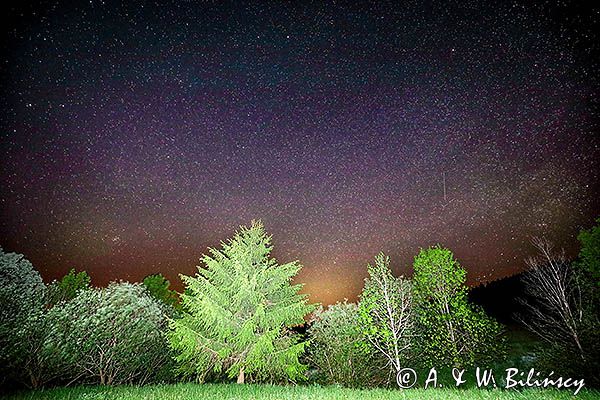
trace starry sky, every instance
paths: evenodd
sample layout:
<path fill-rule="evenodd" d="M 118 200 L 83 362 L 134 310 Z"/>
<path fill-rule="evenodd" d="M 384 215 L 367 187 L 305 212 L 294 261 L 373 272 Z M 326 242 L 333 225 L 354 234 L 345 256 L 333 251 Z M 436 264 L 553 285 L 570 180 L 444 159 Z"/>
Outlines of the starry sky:
<path fill-rule="evenodd" d="M 501 278 L 524 269 L 523 259 L 532 253 L 531 235 L 545 235 L 573 255 L 577 253 L 576 233 L 600 215 L 600 141 L 598 137 L 599 37 L 600 9 L 568 1 L 422 1 L 358 3 L 326 2 L 220 2 L 216 1 L 116 2 L 91 0 L 3 4 L 3 15 L 8 16 L 2 38 L 0 149 L 0 243 L 5 250 L 25 253 L 47 281 L 61 276 L 71 268 L 86 269 L 99 286 L 116 279 L 135 280 L 160 271 L 181 288 L 178 273 L 191 274 L 205 250 L 230 236 L 238 226 L 260 218 L 273 236 L 275 256 L 282 262 L 298 259 L 305 266 L 298 277 L 313 300 L 328 303 L 344 298 L 355 299 L 366 273 L 366 264 L 382 249 L 390 255 L 395 273 L 410 274 L 412 260 L 420 248 L 439 243 L 452 249 L 468 271 L 470 284 Z"/>

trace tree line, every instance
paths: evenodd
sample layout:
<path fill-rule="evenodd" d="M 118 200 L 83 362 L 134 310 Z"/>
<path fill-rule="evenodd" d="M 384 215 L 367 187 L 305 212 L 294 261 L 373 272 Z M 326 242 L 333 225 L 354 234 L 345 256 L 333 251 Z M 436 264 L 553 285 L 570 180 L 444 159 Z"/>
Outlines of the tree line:
<path fill-rule="evenodd" d="M 280 264 L 271 256 L 272 240 L 260 222 L 253 221 L 250 226 L 240 228 L 231 239 L 208 251 L 194 276 L 180 275 L 186 289 L 180 294 L 170 289 L 170 282 L 160 274 L 148 276 L 141 283 L 113 282 L 106 287 L 92 287 L 88 273 L 72 270 L 60 280 L 45 284 L 31 263 L 22 255 L 0 251 L 0 375 L 4 386 L 18 383 L 35 388 L 48 385 L 99 384 L 107 385 L 194 380 L 198 382 L 220 382 L 224 381 L 286 383 L 308 381 L 357 387 L 390 384 L 404 367 L 466 367 L 496 363 L 507 355 L 505 328 L 467 298 L 466 272 L 450 250 L 438 245 L 420 250 L 414 260 L 412 277 L 395 276 L 390 267 L 390 258 L 381 252 L 367 268 L 368 275 L 357 303 L 339 302 L 328 307 L 312 304 L 293 280 L 302 267 L 298 262 Z M 554 253 L 548 241 L 534 241 L 541 255 L 528 260 L 530 268 L 524 278 L 528 294 L 523 300 L 522 322 L 547 343 L 544 351 L 539 351 L 538 360 L 546 368 L 566 367 L 597 380 L 599 356 L 600 224 L 580 234 L 582 249 L 577 262 L 569 262 L 562 253 Z"/>

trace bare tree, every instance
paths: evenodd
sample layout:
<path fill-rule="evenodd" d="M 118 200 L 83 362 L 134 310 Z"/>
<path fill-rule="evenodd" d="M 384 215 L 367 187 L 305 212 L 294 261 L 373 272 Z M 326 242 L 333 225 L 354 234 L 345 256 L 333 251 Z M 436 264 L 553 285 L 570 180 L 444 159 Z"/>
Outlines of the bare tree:
<path fill-rule="evenodd" d="M 551 243 L 547 239 L 535 237 L 532 242 L 539 254 L 526 260 L 529 269 L 523 277 L 525 292 L 529 299 L 520 299 L 527 309 L 528 313 L 519 317 L 522 323 L 530 330 L 544 340 L 552 344 L 568 345 L 574 347 L 583 361 L 585 361 L 585 353 L 581 343 L 584 313 L 584 305 L 582 299 L 582 288 L 579 280 L 567 259 L 563 250 L 555 252 Z"/>

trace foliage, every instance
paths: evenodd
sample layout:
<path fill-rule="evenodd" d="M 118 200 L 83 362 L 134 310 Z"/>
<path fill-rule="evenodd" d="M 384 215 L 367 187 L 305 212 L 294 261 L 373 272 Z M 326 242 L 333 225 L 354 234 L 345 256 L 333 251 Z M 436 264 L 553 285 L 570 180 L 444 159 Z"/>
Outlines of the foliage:
<path fill-rule="evenodd" d="M 491 359 L 501 357 L 504 351 L 504 340 L 501 335 L 502 329 L 498 323 L 486 315 L 482 309 L 468 302 L 465 271 L 454 257 L 450 250 L 437 246 L 421 250 L 415 258 L 413 280 L 419 332 L 419 355 L 427 366 L 440 366 L 444 365 L 462 367 L 473 365 L 477 361 L 487 361 Z"/>
<path fill-rule="evenodd" d="M 5 253 L 0 247 L 0 375 L 4 379 L 9 378 L 24 381 L 34 387 L 38 386 L 38 380 L 41 374 L 39 371 L 48 355 L 37 351 L 43 340 L 45 320 L 44 309 L 44 297 L 45 287 L 40 275 L 23 255 L 14 253 Z"/>
<path fill-rule="evenodd" d="M 372 346 L 386 359 L 390 369 L 390 374 L 396 375 L 405 365 L 412 345 L 413 325 L 411 284 L 403 277 L 394 277 L 389 266 L 390 258 L 381 253 L 376 256 L 374 265 L 368 264 L 367 269 L 369 274 L 360 297 L 359 308 L 359 326 L 368 343 Z"/>
<path fill-rule="evenodd" d="M 159 273 L 146 276 L 143 280 L 143 284 L 151 295 L 158 300 L 175 309 L 180 309 L 179 296 L 175 290 L 170 290 L 170 281 L 161 274 Z"/>
<path fill-rule="evenodd" d="M 64 361 L 61 355 L 61 351 L 62 343 L 58 343 L 54 341 L 51 333 L 56 327 L 57 322 L 53 317 L 55 316 L 46 310 L 42 310 L 34 312 L 23 327 L 23 341 L 27 355 L 20 366 L 16 371 L 22 382 L 31 387 L 36 388 L 44 386 L 53 381 L 59 381 L 67 376 L 69 367 Z"/>
<path fill-rule="evenodd" d="M 267 236 L 261 223 L 253 221 L 250 227 L 241 227 L 231 240 L 222 244 L 222 250 L 210 249 L 210 254 L 202 258 L 205 267 L 199 267 L 195 277 L 182 276 L 187 291 L 182 295 L 183 317 L 171 322 L 170 344 L 177 354 L 176 358 L 185 374 L 194 375 L 200 380 L 204 380 L 210 373 L 219 374 L 225 372 L 230 379 L 236 376 L 241 384 L 247 374 L 251 380 L 302 379 L 306 367 L 297 360 L 304 350 L 306 344 L 298 341 L 291 333 L 288 326 L 304 323 L 303 317 L 315 308 L 307 303 L 306 295 L 297 294 L 302 285 L 291 285 L 290 281 L 302 267 L 296 262 L 280 265 L 271 257 L 271 237 Z"/>
<path fill-rule="evenodd" d="M 591 279 L 597 288 L 600 288 L 600 217 L 596 221 L 596 225 L 588 230 L 582 230 L 577 237 L 581 244 L 581 248 L 579 254 L 579 258 L 577 264 L 582 270 L 589 274 Z"/>
<path fill-rule="evenodd" d="M 53 321 L 51 332 L 51 341 L 60 351 L 60 356 L 70 368 L 73 378 L 97 382 L 101 384 L 140 383 L 147 382 L 170 358 L 164 333 L 167 325 L 166 315 L 162 305 L 149 295 L 141 285 L 126 283 L 112 283 L 106 288 L 95 288 L 82 291 L 72 300 L 58 305 L 51 309 L 49 314 Z"/>
<path fill-rule="evenodd" d="M 76 272 L 75 269 L 71 269 L 61 280 L 52 282 L 48 287 L 46 293 L 46 302 L 49 306 L 53 306 L 59 303 L 73 299 L 80 290 L 89 289 L 92 280 L 86 271 Z"/>
<path fill-rule="evenodd" d="M 308 357 L 312 365 L 318 370 L 323 382 L 329 384 L 337 384 L 350 387 L 364 387 L 378 383 L 376 373 L 378 369 L 379 359 L 371 347 L 359 346 L 365 339 L 361 333 L 358 323 L 359 314 L 357 304 L 344 302 L 328 306 L 326 310 L 321 306 L 313 313 L 308 334 L 311 339 L 308 351 Z"/>
<path fill-rule="evenodd" d="M 582 294 L 582 310 L 583 314 L 582 323 L 582 346 L 587 352 L 586 360 L 582 366 L 574 363 L 572 357 L 568 358 L 571 362 L 567 363 L 562 362 L 562 366 L 566 364 L 571 368 L 586 376 L 588 382 L 595 387 L 600 387 L 600 352 L 600 217 L 594 226 L 588 230 L 582 230 L 578 236 L 581 246 L 578 259 L 575 263 L 575 274 L 580 286 Z M 554 355 L 560 354 L 557 350 Z"/>

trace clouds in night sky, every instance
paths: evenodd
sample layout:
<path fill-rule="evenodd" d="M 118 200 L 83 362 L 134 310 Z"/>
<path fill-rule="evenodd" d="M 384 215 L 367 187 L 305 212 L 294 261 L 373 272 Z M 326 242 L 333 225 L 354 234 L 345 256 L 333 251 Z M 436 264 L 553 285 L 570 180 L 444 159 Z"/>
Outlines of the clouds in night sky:
<path fill-rule="evenodd" d="M 369 5 L 294 3 L 133 2 L 128 4 L 91 1 L 5 6 L 12 23 L 5 31 L 2 62 L 1 231 L 3 247 L 27 254 L 48 280 L 74 267 L 88 270 L 99 285 L 113 279 L 138 279 L 157 270 L 175 280 L 178 273 L 192 273 L 201 254 L 253 218 L 261 218 L 274 237 L 275 255 L 283 261 L 298 259 L 306 266 L 299 278 L 316 301 L 355 296 L 362 284 L 366 263 L 381 249 L 390 253 L 395 271 L 405 274 L 418 248 L 439 242 L 453 249 L 470 273 L 470 282 L 498 278 L 521 270 L 532 234 L 544 234 L 574 252 L 576 231 L 589 225 L 599 213 L 598 66 L 598 8 L 549 2 L 537 5 L 526 2 L 379 2 Z"/>

